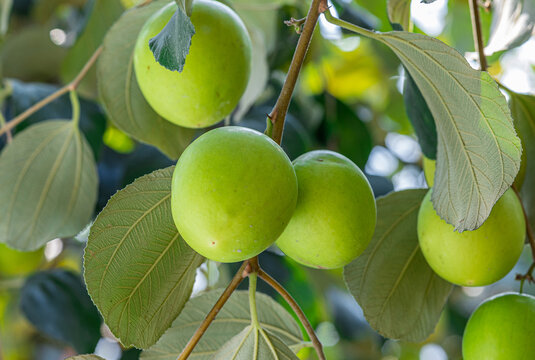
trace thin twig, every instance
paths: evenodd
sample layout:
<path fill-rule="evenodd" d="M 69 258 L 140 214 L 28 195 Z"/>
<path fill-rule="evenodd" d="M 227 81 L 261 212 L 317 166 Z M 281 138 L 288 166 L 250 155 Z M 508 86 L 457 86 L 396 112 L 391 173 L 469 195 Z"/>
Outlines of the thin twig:
<path fill-rule="evenodd" d="M 525 274 L 517 274 L 516 279 L 516 280 L 520 280 L 520 284 L 519 293 L 523 293 L 524 284 L 526 280 L 530 283 L 535 282 L 534 278 L 533 273 L 535 269 L 535 263 L 534 261 Z"/>
<path fill-rule="evenodd" d="M 76 89 L 92 67 L 96 62 L 103 50 L 101 45 L 93 54 L 75 78 L 68 84 L 51 94 L 32 106 L 0 128 L 0 136 L 15 127 L 37 111 L 56 99 L 69 92 Z"/>
<path fill-rule="evenodd" d="M 300 320 L 304 327 L 312 342 L 315 349 L 320 360 L 326 360 L 323 350 L 323 346 L 317 337 L 314 330 L 305 314 L 297 303 L 293 298 L 287 291 L 287 290 L 268 274 L 261 269 L 258 270 L 258 276 L 268 284 L 281 295 L 294 311 Z"/>
<path fill-rule="evenodd" d="M 280 94 L 274 107 L 268 116 L 269 122 L 266 132 L 273 140 L 280 144 L 281 142 L 285 119 L 294 89 L 303 63 L 320 14 L 327 9 L 326 0 L 313 0 L 304 23 L 302 32 L 300 36 L 284 83 Z"/>
<path fill-rule="evenodd" d="M 248 268 L 250 268 L 249 261 L 244 261 L 228 286 L 200 325 L 187 344 L 177 359 L 178 360 L 185 360 L 189 357 L 200 340 L 210 325 L 224 305 L 238 286 L 249 273 Z"/>
<path fill-rule="evenodd" d="M 471 18 L 472 22 L 472 26 L 475 48 L 479 55 L 479 59 L 481 71 L 487 71 L 487 64 L 486 57 L 484 51 L 483 37 L 481 28 L 481 24 L 479 12 L 478 0 L 469 0 Z"/>

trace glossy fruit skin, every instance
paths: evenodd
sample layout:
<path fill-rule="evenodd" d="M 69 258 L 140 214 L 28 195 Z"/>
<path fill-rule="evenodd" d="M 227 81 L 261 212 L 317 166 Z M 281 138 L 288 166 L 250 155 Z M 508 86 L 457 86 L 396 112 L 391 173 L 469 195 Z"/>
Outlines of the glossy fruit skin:
<path fill-rule="evenodd" d="M 138 37 L 134 54 L 134 64 L 137 80 L 144 97 L 157 113 L 169 121 L 182 126 L 192 128 L 206 127 L 215 124 L 229 115 L 238 103 L 247 85 L 250 73 L 251 61 L 251 42 L 247 31 L 242 21 L 234 11 L 224 4 L 211 0 L 195 0 L 191 19 L 196 31 L 192 38 L 191 46 L 182 72 L 170 71 L 157 63 L 149 47 L 149 40 L 162 30 L 176 10 L 176 4 L 172 2 L 153 15 L 144 25 Z"/>
<path fill-rule="evenodd" d="M 22 252 L 8 247 L 7 245 L 0 243 L 0 275 L 11 276 L 20 276 L 29 274 L 38 269 L 44 260 L 44 248 L 29 252 Z"/>
<path fill-rule="evenodd" d="M 376 204 L 371 186 L 362 172 L 352 161 L 340 154 L 330 151 L 320 150 L 306 153 L 296 159 L 294 165 L 298 181 L 298 202 L 294 213 L 290 222 L 277 242 L 278 247 L 289 257 L 302 264 L 314 268 L 331 269 L 345 266 L 362 253 L 372 239 L 376 224 Z"/>
<path fill-rule="evenodd" d="M 535 296 L 508 293 L 496 296 L 487 300 L 479 306 L 471 316 L 467 324 L 463 337 L 462 351 L 464 360 L 533 360 L 535 356 Z"/>
<path fill-rule="evenodd" d="M 190 145 L 178 160 L 172 179 L 172 212 L 175 223 L 180 233 L 185 240 L 195 251 L 212 260 L 223 262 L 237 262 L 256 256 L 275 242 L 290 220 L 297 201 L 297 179 L 290 160 L 281 148 L 267 136 L 254 130 L 232 126 L 212 130 L 201 136 Z"/>
<path fill-rule="evenodd" d="M 454 227 L 441 219 L 434 209 L 431 200 L 431 188 L 424 198 L 418 214 L 418 236 L 421 249 L 428 263 L 435 272 L 449 282 L 464 286 L 483 286 L 491 284 L 501 279 L 514 267 L 520 256 L 524 245 L 525 235 L 525 222 L 520 202 L 512 189 L 508 189 L 497 202 L 494 206 L 488 218 L 481 227 L 473 231 L 455 232 Z"/>

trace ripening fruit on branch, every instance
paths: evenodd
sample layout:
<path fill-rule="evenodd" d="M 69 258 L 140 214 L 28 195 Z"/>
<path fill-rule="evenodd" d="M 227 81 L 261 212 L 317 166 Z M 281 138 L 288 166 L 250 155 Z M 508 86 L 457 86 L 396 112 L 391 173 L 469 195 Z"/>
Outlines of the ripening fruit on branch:
<path fill-rule="evenodd" d="M 285 254 L 303 265 L 316 268 L 338 268 L 346 265 L 362 253 L 372 239 L 376 223 L 376 205 L 372 190 L 362 171 L 349 159 L 338 153 L 323 150 L 306 153 L 295 160 L 294 165 L 298 181 L 298 199 L 296 208 L 291 220 L 283 233 L 277 241 L 277 245 Z"/>
<path fill-rule="evenodd" d="M 26 275 L 38 269 L 44 260 L 44 248 L 41 248 L 35 251 L 27 252 L 22 252 L 8 247 L 7 245 L 0 243 L 0 278 L 2 275 L 13 276 L 17 276 Z"/>
<path fill-rule="evenodd" d="M 196 251 L 207 258 L 222 262 L 237 262 L 253 257 L 268 248 L 280 235 L 290 220 L 297 200 L 297 179 L 291 162 L 281 148 L 273 140 L 259 132 L 241 127 L 223 127 L 208 132 L 197 139 L 188 147 L 179 159 L 172 179 L 172 214 L 178 230 L 187 243 Z"/>
<path fill-rule="evenodd" d="M 429 188 L 433 187 L 434 183 L 434 178 L 436 166 L 436 160 L 433 160 L 428 158 L 424 156 L 423 159 L 423 165 L 424 175 Z"/>
<path fill-rule="evenodd" d="M 222 3 L 210 0 L 195 0 L 191 20 L 195 28 L 183 72 L 171 71 L 157 63 L 149 47 L 149 40 L 162 30 L 176 10 L 176 4 L 172 2 L 153 15 L 144 25 L 139 35 L 134 52 L 134 63 L 137 80 L 144 97 L 155 111 L 170 122 L 189 128 L 200 128 L 212 125 L 229 115 L 236 106 L 247 85 L 250 73 L 251 43 L 248 33 L 242 21 L 234 11 Z"/>
<path fill-rule="evenodd" d="M 535 296 L 508 293 L 499 295 L 487 300 L 479 306 L 471 316 L 466 326 L 463 338 L 462 351 L 464 360 L 533 360 L 535 356 Z"/>
<path fill-rule="evenodd" d="M 526 226 L 520 201 L 512 189 L 508 189 L 497 202 L 494 206 L 488 218 L 481 227 L 473 231 L 455 232 L 454 227 L 441 219 L 434 209 L 431 200 L 431 188 L 424 198 L 418 214 L 418 236 L 421 249 L 428 263 L 435 272 L 449 282 L 464 286 L 483 286 L 491 284 L 503 278 L 514 266 L 520 257 L 524 244 Z"/>

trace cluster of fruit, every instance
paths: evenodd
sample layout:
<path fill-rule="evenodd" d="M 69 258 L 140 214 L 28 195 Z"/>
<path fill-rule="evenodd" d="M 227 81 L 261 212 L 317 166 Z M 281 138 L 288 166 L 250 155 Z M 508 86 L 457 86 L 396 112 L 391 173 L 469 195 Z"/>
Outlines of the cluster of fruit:
<path fill-rule="evenodd" d="M 275 242 L 289 256 L 303 264 L 318 268 L 337 268 L 348 264 L 366 248 L 374 232 L 376 217 L 375 201 L 370 185 L 362 172 L 353 162 L 341 155 L 330 151 L 315 151 L 302 155 L 292 164 L 281 148 L 267 136 L 256 131 L 240 127 L 224 127 L 207 132 L 192 143 L 180 157 L 174 173 L 172 189 L 172 209 L 174 220 L 181 235 L 192 248 L 207 258 L 223 262 L 236 262 L 256 256 Z M 234 11 L 217 1 L 197 0 L 194 4 L 191 20 L 196 29 L 183 72 L 173 72 L 157 63 L 148 45 L 150 39 L 160 32 L 176 10 L 176 5 L 171 3 L 152 16 L 143 27 L 138 38 L 134 59 L 135 73 L 144 97 L 163 118 L 184 127 L 200 128 L 212 125 L 229 115 L 236 106 L 246 88 L 250 71 L 251 47 L 249 36 L 243 23 Z M 163 97 L 161 89 L 167 89 Z"/>
<path fill-rule="evenodd" d="M 172 214 L 180 234 L 193 249 L 207 258 L 222 262 L 236 262 L 254 257 L 275 243 L 285 254 L 304 265 L 317 268 L 338 268 L 346 265 L 362 253 L 372 238 L 376 222 L 376 206 L 372 190 L 362 171 L 348 159 L 335 152 L 323 150 L 306 153 L 292 163 L 279 145 L 264 134 L 241 127 L 223 127 L 207 132 L 192 143 L 181 156 L 175 168 L 172 183 Z M 196 0 L 191 20 L 196 30 L 183 73 L 172 72 L 159 65 L 148 46 L 149 39 L 159 33 L 174 13 L 174 3 L 165 7 L 147 22 L 140 34 L 134 60 L 137 79 L 145 98 L 162 117 L 181 126 L 196 128 L 211 126 L 229 114 L 236 106 L 247 85 L 250 69 L 251 47 L 247 31 L 238 16 L 227 6 L 208 0 Z M 457 232 L 436 213 L 431 202 L 432 187 L 422 202 L 418 218 L 418 236 L 422 252 L 432 269 L 445 280 L 461 286 L 484 286 L 498 281 L 512 269 L 521 254 L 525 238 L 525 221 L 519 199 L 511 189 L 507 190 L 494 206 L 489 217 L 481 227 L 473 231 Z M 524 354 L 535 354 L 534 330 L 532 324 L 535 319 L 535 299 L 525 295 L 506 294 L 487 301 L 474 312 L 467 326 L 463 342 L 463 354 L 468 359 L 497 359 L 502 352 L 506 358 L 526 358 Z M 429 175 L 428 181 L 431 188 L 433 180 Z M 212 35 L 224 32 L 224 37 Z M 164 97 L 160 89 L 167 89 Z"/>

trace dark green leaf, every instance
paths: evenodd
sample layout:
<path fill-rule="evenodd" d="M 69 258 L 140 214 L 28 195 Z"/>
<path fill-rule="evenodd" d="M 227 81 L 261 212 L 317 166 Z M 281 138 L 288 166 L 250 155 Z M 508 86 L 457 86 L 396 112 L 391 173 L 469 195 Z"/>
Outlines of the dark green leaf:
<path fill-rule="evenodd" d="M 149 46 L 154 55 L 157 62 L 169 70 L 181 72 L 185 64 L 186 59 L 191 43 L 191 39 L 195 32 L 194 27 L 190 19 L 183 10 L 178 6 L 176 11 L 161 32 L 149 41 Z"/>
<path fill-rule="evenodd" d="M 20 303 L 22 311 L 27 318 L 38 330 L 54 339 L 62 341 L 72 346 L 80 353 L 93 352 L 101 336 L 100 332 L 101 320 L 99 313 L 89 297 L 81 277 L 71 272 L 59 269 L 55 269 L 38 273 L 28 278 L 21 291 L 21 298 Z"/>
<path fill-rule="evenodd" d="M 436 159 L 437 145 L 437 131 L 434 119 L 425 100 L 410 74 L 406 71 L 405 71 L 403 95 L 404 99 L 406 112 L 411 123 L 418 138 L 420 145 L 425 156 L 431 159 Z"/>
<path fill-rule="evenodd" d="M 108 30 L 125 10 L 120 0 L 95 0 L 91 5 L 91 14 L 85 28 L 73 47 L 69 51 L 62 66 L 61 76 L 64 83 L 72 81 L 93 54 L 101 44 Z M 95 66 L 88 73 L 78 88 L 79 92 L 84 95 L 90 97 L 95 97 L 97 89 L 97 80 Z"/>
<path fill-rule="evenodd" d="M 141 359 L 150 360 L 175 360 L 221 294 L 223 290 L 214 290 L 193 298 L 187 303 L 183 311 L 170 328 L 156 344 L 142 353 Z M 196 360 L 211 360 L 224 344 L 245 329 L 251 323 L 248 302 L 248 291 L 235 291 L 225 305 L 218 314 L 217 318 L 208 329 L 194 350 L 189 359 Z M 303 346 L 303 340 L 300 327 L 289 313 L 271 298 L 261 293 L 257 293 L 258 318 L 262 327 L 275 335 L 288 346 L 297 349 Z M 214 359 L 224 359 L 219 356 Z"/>
<path fill-rule="evenodd" d="M 7 105 L 9 116 L 7 116 L 8 120 L 18 115 L 41 100 L 58 90 L 59 86 L 41 83 L 26 83 L 13 79 L 8 81 L 12 89 L 12 93 L 7 101 Z M 101 107 L 93 102 L 80 98 L 81 111 L 80 118 L 80 127 L 92 149 L 96 159 L 98 157 L 102 144 L 102 137 L 106 128 L 106 118 Z M 16 127 L 16 132 L 20 131 L 33 124 L 50 119 L 54 119 L 69 118 L 72 114 L 72 106 L 68 94 L 67 94 L 53 101 L 43 108 L 29 117 L 22 123 Z"/>
<path fill-rule="evenodd" d="M 452 288 L 450 284 L 436 275 L 428 265 L 420 249 L 417 234 L 417 216 L 422 199 L 428 190 L 406 190 L 385 196 L 377 200 L 377 227 L 372 241 L 364 253 L 344 269 L 344 276 L 349 289 L 363 310 L 367 320 L 373 328 L 385 337 L 414 342 L 418 342 L 427 338 L 433 331 Z"/>
<path fill-rule="evenodd" d="M 141 141 L 156 146 L 169 157 L 174 159 L 178 158 L 195 134 L 193 130 L 183 128 L 173 124 L 156 114 L 145 100 L 138 86 L 133 67 L 133 53 L 138 34 L 146 20 L 156 11 L 165 6 L 168 2 L 164 0 L 153 2 L 149 5 L 127 11 L 109 31 L 104 41 L 104 49 L 97 65 L 97 71 L 99 90 L 105 109 L 111 121 L 120 129 Z"/>
<path fill-rule="evenodd" d="M 96 165 L 91 150 L 84 137 L 72 121 L 54 120 L 39 123 L 30 127 L 17 135 L 11 144 L 6 147 L 0 155 L 0 230 L 0 241 L 16 249 L 26 251 L 38 249 L 48 241 L 55 238 L 73 236 L 83 229 L 92 216 L 97 196 L 97 187 L 98 183 Z"/>
<path fill-rule="evenodd" d="M 334 146 L 342 154 L 346 156 L 361 168 L 364 168 L 373 147 L 373 140 L 367 127 L 352 108 L 341 101 L 328 94 L 325 94 L 325 118 L 327 129 L 327 146 Z"/>
<path fill-rule="evenodd" d="M 516 128 L 522 140 L 526 157 L 526 171 L 523 185 L 520 194 L 530 222 L 532 227 L 535 228 L 535 186 L 533 186 L 535 183 L 535 96 L 518 94 L 510 92 L 510 105 Z"/>
<path fill-rule="evenodd" d="M 181 311 L 191 294 L 197 268 L 204 260 L 186 244 L 177 232 L 171 213 L 171 179 L 174 167 L 170 167 L 141 177 L 113 196 L 92 225 L 84 257 L 85 278 L 90 295 L 102 314 L 106 323 L 117 338 L 126 346 L 134 345 L 139 348 L 147 348 L 155 343 Z"/>

